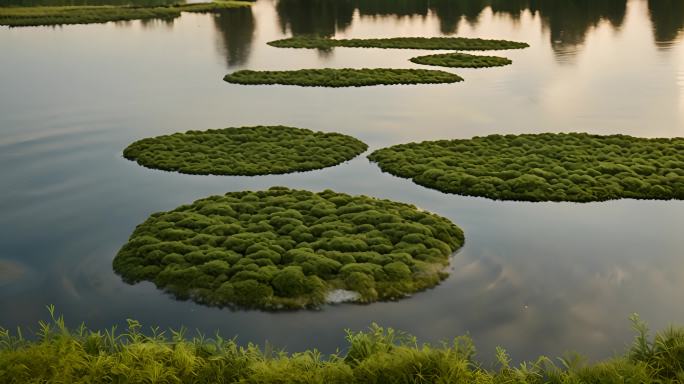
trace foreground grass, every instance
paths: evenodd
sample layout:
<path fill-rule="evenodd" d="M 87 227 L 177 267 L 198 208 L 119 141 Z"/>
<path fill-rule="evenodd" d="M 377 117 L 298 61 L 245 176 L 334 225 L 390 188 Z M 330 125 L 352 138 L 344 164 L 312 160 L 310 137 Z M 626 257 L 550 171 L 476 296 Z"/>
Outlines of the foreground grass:
<path fill-rule="evenodd" d="M 167 212 L 156 213 L 138 227 L 113 261 L 114 270 L 129 282 L 152 281 L 159 287 L 182 299 L 190 299 L 206 305 L 251 307 L 267 309 L 291 309 L 320 306 L 325 303 L 329 293 L 343 290 L 356 301 L 367 302 L 399 298 L 436 285 L 447 275 L 443 270 L 451 254 L 463 245 L 463 232 L 447 219 L 418 209 L 411 205 L 361 196 L 352 196 L 327 190 L 319 193 L 275 187 L 265 191 L 228 193 L 223 196 L 212 196 Z"/>
<path fill-rule="evenodd" d="M 453 53 L 439 54 L 414 57 L 409 60 L 412 62 L 418 64 L 436 66 L 459 68 L 480 68 L 502 66 L 512 64 L 511 60 L 503 57 L 493 56 L 488 56 L 472 55 L 457 52 Z"/>
<path fill-rule="evenodd" d="M 293 85 L 311 87 L 355 87 L 381 85 L 453 83 L 463 81 L 460 76 L 443 71 L 416 69 L 387 69 L 383 68 L 371 69 L 366 68 L 362 69 L 335 69 L 327 68 L 325 69 L 306 69 L 287 71 L 262 71 L 242 70 L 234 72 L 225 76 L 224 80 L 230 83 L 249 85 Z"/>
<path fill-rule="evenodd" d="M 684 199 L 684 138 L 667 138 L 649 139 L 618 135 L 601 136 L 582 133 L 547 134 L 493 135 L 463 140 L 446 140 L 404 144 L 378 150 L 367 157 L 377 163 L 382 170 L 401 177 L 410 178 L 418 184 L 445 192 L 504 200 L 590 202 L 624 198 L 647 199 Z"/>
<path fill-rule="evenodd" d="M 337 133 L 316 132 L 306 129 L 281 126 L 258 126 L 254 127 L 228 128 L 203 131 L 191 131 L 142 139 L 128 146 L 123 153 L 124 157 L 146 167 L 190 174 L 241 175 L 259 175 L 291 173 L 319 169 L 339 164 L 355 157 L 368 149 L 366 144 L 352 137 Z"/>
<path fill-rule="evenodd" d="M 182 12 L 213 12 L 240 7 L 250 6 L 252 3 L 241 1 L 219 1 L 215 2 L 191 4 L 178 4 L 166 6 L 132 6 L 126 5 L 116 6 L 112 5 L 102 6 L 49 6 L 27 7 L 0 7 L 0 25 L 12 26 L 16 27 L 25 26 L 102 23 L 113 21 L 121 21 L 155 19 L 172 19 L 180 16 Z"/>
<path fill-rule="evenodd" d="M 240 346 L 232 339 L 199 335 L 191 339 L 186 338 L 184 330 L 165 332 L 156 327 L 143 334 L 141 323 L 128 319 L 128 329 L 118 334 L 115 329 L 92 332 L 83 325 L 74 330 L 66 328 L 64 318 L 54 316 L 54 307 L 50 307 L 51 321 L 41 323 L 30 341 L 24 338 L 21 332 L 12 333 L 0 327 L 0 382 L 10 384 L 41 383 L 115 383 L 119 384 L 166 383 L 274 383 L 316 384 L 453 383 L 472 384 L 517 383 L 535 384 L 624 383 L 656 384 L 681 383 L 684 378 L 684 328 L 673 328 L 657 333 L 653 339 L 649 339 L 647 327 L 635 316 L 633 321 L 637 334 L 633 344 L 623 355 L 590 365 L 577 356 L 552 360 L 543 356 L 515 367 L 505 350 L 497 348 L 498 365 L 490 370 L 485 368 L 475 359 L 475 349 L 469 337 L 457 337 L 451 342 L 436 346 L 421 344 L 412 336 L 375 325 L 364 332 L 347 331 L 345 351 L 325 357 L 315 349 L 292 354 L 283 351 L 267 352 L 255 345 Z"/>
<path fill-rule="evenodd" d="M 363 39 L 334 39 L 319 37 L 300 37 L 302 36 L 283 39 L 269 42 L 268 44 L 275 47 L 287 48 L 329 49 L 336 47 L 375 48 L 400 49 L 452 50 L 494 50 L 517 49 L 526 48 L 530 46 L 526 43 L 503 40 L 497 40 L 474 38 L 452 37 L 409 37 L 387 38 Z"/>

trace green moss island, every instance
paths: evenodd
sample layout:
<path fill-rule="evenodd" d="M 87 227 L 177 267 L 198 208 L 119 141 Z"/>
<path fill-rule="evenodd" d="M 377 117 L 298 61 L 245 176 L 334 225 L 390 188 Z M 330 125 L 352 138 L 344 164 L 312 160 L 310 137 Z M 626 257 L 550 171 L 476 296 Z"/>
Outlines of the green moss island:
<path fill-rule="evenodd" d="M 352 196 L 327 190 L 319 193 L 274 187 L 265 191 L 230 192 L 223 196 L 211 196 L 166 212 L 155 213 L 137 227 L 127 243 L 120 249 L 113 262 L 114 270 L 130 283 L 149 281 L 180 299 L 191 299 L 199 303 L 215 306 L 243 307 L 275 310 L 319 307 L 327 302 L 344 301 L 368 302 L 397 299 L 436 285 L 447 276 L 445 269 L 452 254 L 462 246 L 464 239 L 462 231 L 447 219 L 418 209 L 411 205 L 363 196 Z"/>
<path fill-rule="evenodd" d="M 84 5 L 72 6 L 0 7 L 0 25 L 17 27 L 26 26 L 103 23 L 115 21 L 145 20 L 152 19 L 172 19 L 180 16 L 182 12 L 215 12 L 226 9 L 251 6 L 251 2 L 241 1 L 214 1 L 216 2 L 184 4 L 143 6 L 125 5 L 110 5 L 94 6 Z"/>
<path fill-rule="evenodd" d="M 292 353 L 277 348 L 263 348 L 254 343 L 240 344 L 235 339 L 218 334 L 189 336 L 184 328 L 164 330 L 153 326 L 150 331 L 136 320 L 129 319 L 127 328 L 92 330 L 84 325 L 73 329 L 67 327 L 65 319 L 55 314 L 55 308 L 50 306 L 51 317 L 31 328 L 12 331 L 0 327 L 0 382 L 10 384 L 42 383 L 163 384 L 231 384 L 235 383 L 272 384 L 430 384 L 434 383 L 485 384 L 513 383 L 528 384 L 678 384 L 684 376 L 684 327 L 670 327 L 651 336 L 647 326 L 636 316 L 632 317 L 636 335 L 630 346 L 610 359 L 590 362 L 576 352 L 554 359 L 544 356 L 514 366 L 507 351 L 500 347 L 496 347 L 496 364 L 490 365 L 478 360 L 474 343 L 469 336 L 459 336 L 437 345 L 423 344 L 410 334 L 373 324 L 365 331 L 346 331 L 346 342 L 340 352 L 328 356 L 315 349 Z"/>
<path fill-rule="evenodd" d="M 410 61 L 417 64 L 446 67 L 461 68 L 481 68 L 503 66 L 512 64 L 511 60 L 503 57 L 493 56 L 489 56 L 473 55 L 455 52 L 456 53 L 450 53 L 420 56 L 411 58 Z"/>
<path fill-rule="evenodd" d="M 449 50 L 497 50 L 520 49 L 530 47 L 527 43 L 503 40 L 456 37 L 405 37 L 360 39 L 335 39 L 311 36 L 299 36 L 268 42 L 273 47 L 285 48 L 330 49 L 337 47 L 370 48 L 401 49 Z"/>
<path fill-rule="evenodd" d="M 352 137 L 337 133 L 316 132 L 306 129 L 281 126 L 256 126 L 187 132 L 142 139 L 128 146 L 123 153 L 124 157 L 146 167 L 189 174 L 214 175 L 261 175 L 308 171 L 333 166 L 356 157 L 368 148 L 366 144 Z"/>
<path fill-rule="evenodd" d="M 357 69 L 345 68 L 341 69 L 323 68 L 325 69 L 306 69 L 286 71 L 264 71 L 242 70 L 227 74 L 224 78 L 225 82 L 247 85 L 292 85 L 308 87 L 356 87 L 382 85 L 413 84 L 428 84 L 451 83 L 463 81 L 460 76 L 447 72 L 434 70 L 414 69 L 369 68 Z"/>
<path fill-rule="evenodd" d="M 415 183 L 444 192 L 502 200 L 591 202 L 625 198 L 642 199 L 684 199 L 684 138 L 639 138 L 623 135 L 594 135 L 583 133 L 543 133 L 545 134 L 493 135 L 463 140 L 446 140 L 404 144 L 378 150 L 367 156 L 384 171 L 400 177 L 412 179 Z"/>

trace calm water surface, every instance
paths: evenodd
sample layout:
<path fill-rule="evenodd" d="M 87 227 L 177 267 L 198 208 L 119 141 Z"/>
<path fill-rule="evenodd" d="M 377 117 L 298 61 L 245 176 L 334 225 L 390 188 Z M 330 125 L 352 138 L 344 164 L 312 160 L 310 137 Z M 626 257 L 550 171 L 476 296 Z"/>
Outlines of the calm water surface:
<path fill-rule="evenodd" d="M 430 343 L 470 332 L 486 361 L 492 358 L 495 345 L 507 347 L 517 360 L 578 350 L 594 358 L 610 356 L 630 342 L 629 314 L 639 312 L 655 329 L 684 321 L 684 202 L 624 200 L 591 204 L 502 202 L 443 194 L 382 173 L 363 156 L 330 169 L 282 176 L 244 177 L 189 176 L 145 169 L 122 158 L 121 150 L 139 138 L 185 130 L 261 124 L 281 124 L 347 133 L 368 142 L 372 149 L 405 142 L 504 133 L 584 131 L 599 134 L 621 133 L 644 137 L 684 136 L 684 2 L 663 0 L 559 1 L 409 1 L 259 0 L 252 8 L 211 15 L 186 14 L 174 20 L 57 27 L 0 28 L 0 320 L 3 327 L 32 324 L 46 316 L 44 305 L 54 303 L 74 324 L 83 320 L 93 327 L 106 327 L 131 318 L 166 327 L 184 326 L 238 336 L 240 341 L 270 342 L 293 351 L 316 346 L 329 353 L 343 344 L 343 328 L 364 329 L 373 321 L 408 331 Z M 174 300 L 148 283 L 128 285 L 112 272 L 111 260 L 135 227 L 152 212 L 169 209 L 205 196 L 274 185 L 372 195 L 408 202 L 448 217 L 465 229 L 466 245 L 454 258 L 452 276 L 439 287 L 398 302 L 329 306 L 322 310 L 279 313 L 222 310 Z M 313 89 L 278 86 L 245 87 L 221 82 L 223 74 L 238 69 L 282 69 L 314 67 L 418 67 L 407 60 L 423 51 L 340 49 L 328 52 L 271 48 L 265 42 L 293 34 L 311 33 L 344 37 L 437 36 L 442 34 L 520 40 L 530 43 L 530 49 L 504 52 L 515 64 L 504 68 L 455 71 L 467 80 L 455 85 L 373 87 L 354 89 Z"/>

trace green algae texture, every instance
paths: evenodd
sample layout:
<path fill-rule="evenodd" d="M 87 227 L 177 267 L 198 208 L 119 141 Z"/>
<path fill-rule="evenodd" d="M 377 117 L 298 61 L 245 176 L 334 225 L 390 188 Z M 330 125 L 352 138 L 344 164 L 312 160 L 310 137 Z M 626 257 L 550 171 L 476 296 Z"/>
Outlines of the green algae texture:
<path fill-rule="evenodd" d="M 519 49 L 530 47 L 527 43 L 503 40 L 497 40 L 474 38 L 452 37 L 407 37 L 385 38 L 361 39 L 334 39 L 318 37 L 298 36 L 269 42 L 268 44 L 275 47 L 284 48 L 331 49 L 336 47 L 403 49 L 449 50 L 496 50 Z"/>
<path fill-rule="evenodd" d="M 353 291 L 361 302 L 396 299 L 436 285 L 447 275 L 444 270 L 452 254 L 463 245 L 463 232 L 447 219 L 418 209 L 411 205 L 363 196 L 352 196 L 327 190 L 319 193 L 275 187 L 265 191 L 230 192 L 223 196 L 211 196 L 166 212 L 155 213 L 139 226 L 114 258 L 113 269 L 128 282 L 151 281 L 158 287 L 182 299 L 190 299 L 206 305 L 257 308 L 274 310 L 318 307 L 326 302 L 328 294 L 335 290 Z"/>
<path fill-rule="evenodd" d="M 446 67 L 461 68 L 481 68 L 503 66 L 512 64 L 511 60 L 506 58 L 495 56 L 489 56 L 473 55 L 455 52 L 454 53 L 450 53 L 420 56 L 411 58 L 410 61 L 417 64 Z"/>
<path fill-rule="evenodd" d="M 684 199 L 684 138 L 665 138 L 649 139 L 618 135 L 601 136 L 583 133 L 494 135 L 464 140 L 446 140 L 404 144 L 378 150 L 367 156 L 384 171 L 400 177 L 412 179 L 415 183 L 444 192 L 502 200 L 591 202 L 625 198 L 644 199 Z"/>
<path fill-rule="evenodd" d="M 310 87 L 352 87 L 405 84 L 428 84 L 451 83 L 459 82 L 463 80 L 460 76 L 442 71 L 418 69 L 408 69 L 370 68 L 356 69 L 347 68 L 341 69 L 323 68 L 325 69 L 306 69 L 287 71 L 262 71 L 242 70 L 234 72 L 225 76 L 224 80 L 230 83 L 249 85 L 292 85 Z"/>
<path fill-rule="evenodd" d="M 0 25 L 17 27 L 28 26 L 103 23 L 115 21 L 145 20 L 152 19 L 172 19 L 180 16 L 182 12 L 214 12 L 226 9 L 251 6 L 251 3 L 242 1 L 215 1 L 217 2 L 186 4 L 180 4 L 165 6 L 131 6 L 127 5 L 117 6 L 112 5 L 100 6 L 48 6 L 26 7 L 0 7 Z"/>
<path fill-rule="evenodd" d="M 336 165 L 355 157 L 368 149 L 366 144 L 352 137 L 336 133 L 315 132 L 307 129 L 279 126 L 257 126 L 253 127 L 229 128 L 201 131 L 192 131 L 143 139 L 135 142 L 124 150 L 124 157 L 146 167 L 189 174 L 240 175 L 254 175 L 277 174 L 314 170 Z"/>

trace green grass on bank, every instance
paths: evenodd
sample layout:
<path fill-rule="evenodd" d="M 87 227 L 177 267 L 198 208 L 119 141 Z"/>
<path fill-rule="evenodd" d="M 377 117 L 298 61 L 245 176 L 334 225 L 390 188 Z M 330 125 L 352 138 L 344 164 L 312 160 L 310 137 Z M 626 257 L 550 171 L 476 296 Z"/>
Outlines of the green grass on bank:
<path fill-rule="evenodd" d="M 455 52 L 454 53 L 450 53 L 430 55 L 414 57 L 410 59 L 411 62 L 424 65 L 460 68 L 481 68 L 503 66 L 512 64 L 511 60 L 504 57 L 473 55 Z"/>
<path fill-rule="evenodd" d="M 357 302 L 397 299 L 438 284 L 447 274 L 444 270 L 452 253 L 463 245 L 463 232 L 447 219 L 418 209 L 411 205 L 363 196 L 352 196 L 327 190 L 319 193 L 274 187 L 266 191 L 231 192 L 223 196 L 211 196 L 167 212 L 156 213 L 136 228 L 133 234 L 114 259 L 113 267 L 127 282 L 152 281 L 158 287 L 182 299 L 190 299 L 206 305 L 248 307 L 274 310 L 319 307 L 327 302 L 331 293 L 347 293 Z"/>
<path fill-rule="evenodd" d="M 146 167 L 191 174 L 240 175 L 258 175 L 291 173 L 319 169 L 339 164 L 357 156 L 367 149 L 366 144 L 352 137 L 337 133 L 316 132 L 306 129 L 281 126 L 259 126 L 218 129 L 203 131 L 191 131 L 142 139 L 128 146 L 124 151 L 124 157 Z"/>
<path fill-rule="evenodd" d="M 411 179 L 418 184 L 444 192 L 502 200 L 590 202 L 624 198 L 645 199 L 684 199 L 684 138 L 662 138 L 650 139 L 619 135 L 600 136 L 583 133 L 494 135 L 469 139 L 431 141 L 403 144 L 377 150 L 367 157 L 383 170 L 397 176 Z"/>
<path fill-rule="evenodd" d="M 229 383 L 282 384 L 445 384 L 449 383 L 478 384 L 518 383 L 523 384 L 585 384 L 622 383 L 657 384 L 681 383 L 684 379 L 684 328 L 672 328 L 659 332 L 651 339 L 645 325 L 636 317 L 632 318 L 637 334 L 631 346 L 620 356 L 591 364 L 577 354 L 553 359 L 544 356 L 515 366 L 504 349 L 496 348 L 497 365 L 487 368 L 478 362 L 473 343 L 469 337 L 457 337 L 438 346 L 419 343 L 415 337 L 373 324 L 366 332 L 346 332 L 346 346 L 339 354 L 325 355 L 314 349 L 291 354 L 271 348 L 265 350 L 254 344 L 238 345 L 235 339 L 201 335 L 189 339 L 184 329 L 164 331 L 154 327 L 144 332 L 139 322 L 128 319 L 128 329 L 119 332 L 115 329 L 93 331 L 82 325 L 75 329 L 67 328 L 64 318 L 54 315 L 54 307 L 50 307 L 51 320 L 41 322 L 34 333 L 13 332 L 0 328 L 0 382 L 6 384 L 59 383 L 173 384 L 186 383 L 218 384 Z"/>
<path fill-rule="evenodd" d="M 408 37 L 386 38 L 362 39 L 334 39 L 319 37 L 298 36 L 269 42 L 268 44 L 275 47 L 286 48 L 329 49 L 336 47 L 375 48 L 400 49 L 452 50 L 494 50 L 517 49 L 530 47 L 527 43 L 503 40 L 497 40 L 474 38 L 452 37 Z"/>
<path fill-rule="evenodd" d="M 293 85 L 311 87 L 355 87 L 381 85 L 455 83 L 463 80 L 460 76 L 442 71 L 418 69 L 399 69 L 379 68 L 371 69 L 367 68 L 361 69 L 336 69 L 327 68 L 323 69 L 306 69 L 287 71 L 262 71 L 242 70 L 227 74 L 224 78 L 225 82 L 247 85 Z"/>
<path fill-rule="evenodd" d="M 131 6 L 127 5 L 117 6 L 113 5 L 101 6 L 48 6 L 26 7 L 0 7 L 0 25 L 12 26 L 16 27 L 27 26 L 102 23 L 114 21 L 144 20 L 151 19 L 172 19 L 180 16 L 182 12 L 213 12 L 240 7 L 252 6 L 250 2 L 240 1 L 217 1 L 208 3 L 186 4 L 180 4 L 165 6 Z"/>

